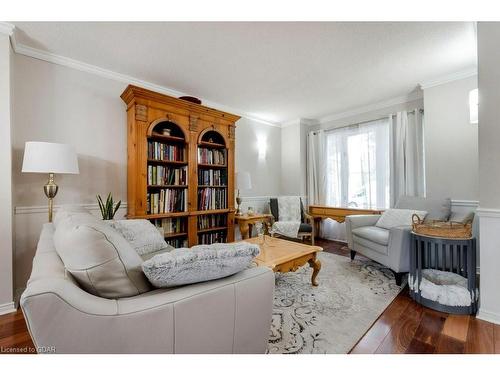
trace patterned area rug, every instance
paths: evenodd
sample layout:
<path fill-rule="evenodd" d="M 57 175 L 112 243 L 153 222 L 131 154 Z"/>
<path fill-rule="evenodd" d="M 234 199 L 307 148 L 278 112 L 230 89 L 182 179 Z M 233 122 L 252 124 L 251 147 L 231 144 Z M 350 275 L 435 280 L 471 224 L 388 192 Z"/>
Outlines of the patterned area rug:
<path fill-rule="evenodd" d="M 284 274 L 276 273 L 276 283 L 271 331 L 268 349 L 269 354 L 348 353 L 402 289 L 396 285 L 392 272 L 378 264 L 367 260 L 350 260 L 350 258 L 323 252 L 318 255 L 323 267 L 317 277 L 320 286 L 314 288 L 311 284 L 312 269 L 307 265 L 297 271 Z"/>

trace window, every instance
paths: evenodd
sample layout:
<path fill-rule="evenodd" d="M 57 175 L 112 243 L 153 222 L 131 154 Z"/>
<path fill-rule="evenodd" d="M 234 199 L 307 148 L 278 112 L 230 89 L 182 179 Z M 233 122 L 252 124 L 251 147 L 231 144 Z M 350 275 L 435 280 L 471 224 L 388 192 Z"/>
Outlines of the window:
<path fill-rule="evenodd" d="M 327 159 L 327 169 L 326 178 L 327 188 L 326 195 L 327 205 L 331 206 L 357 208 L 388 208 L 390 204 L 390 142 L 389 119 L 382 119 L 344 128 L 335 129 L 327 133 L 326 137 Z"/>

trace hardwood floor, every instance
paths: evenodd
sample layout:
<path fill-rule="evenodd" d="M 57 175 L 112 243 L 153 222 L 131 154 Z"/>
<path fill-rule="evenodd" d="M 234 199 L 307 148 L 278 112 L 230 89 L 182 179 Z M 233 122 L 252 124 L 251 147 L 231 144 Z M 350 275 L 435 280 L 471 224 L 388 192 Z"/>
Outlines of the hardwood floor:
<path fill-rule="evenodd" d="M 495 353 L 500 354 L 500 326 L 468 316 L 446 314 L 423 307 L 412 300 L 406 289 L 398 295 L 350 352 L 354 354 L 369 353 L 446 354 L 479 353 Z M 33 353 L 34 347 L 30 337 L 21 310 L 14 313 L 0 316 L 0 353 Z M 323 247 L 326 252 L 349 257 L 349 250 L 342 243 L 318 239 L 316 244 Z"/>

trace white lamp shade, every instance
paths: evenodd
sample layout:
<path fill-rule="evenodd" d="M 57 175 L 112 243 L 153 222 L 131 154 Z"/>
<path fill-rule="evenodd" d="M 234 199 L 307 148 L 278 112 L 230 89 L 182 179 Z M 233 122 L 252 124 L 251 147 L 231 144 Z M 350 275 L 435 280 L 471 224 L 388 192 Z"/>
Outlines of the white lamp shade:
<path fill-rule="evenodd" d="M 43 173 L 74 174 L 79 174 L 79 170 L 76 152 L 71 145 L 55 143 L 41 142 L 26 142 L 23 161 L 22 172 Z"/>
<path fill-rule="evenodd" d="M 249 172 L 236 172 L 236 184 L 238 189 L 242 189 L 247 190 L 252 188 L 250 175 Z"/>

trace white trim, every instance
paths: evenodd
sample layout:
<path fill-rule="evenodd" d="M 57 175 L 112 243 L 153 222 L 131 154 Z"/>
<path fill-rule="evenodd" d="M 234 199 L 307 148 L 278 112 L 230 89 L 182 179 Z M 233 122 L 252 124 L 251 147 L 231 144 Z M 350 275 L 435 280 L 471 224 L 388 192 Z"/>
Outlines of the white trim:
<path fill-rule="evenodd" d="M 351 117 L 357 115 L 389 107 L 400 104 L 402 104 L 417 100 L 422 99 L 422 91 L 417 91 L 409 94 L 397 97 L 387 100 L 360 107 L 355 108 L 344 112 L 336 113 L 328 115 L 321 117 L 318 121 L 319 124 L 324 124 L 333 121 Z"/>
<path fill-rule="evenodd" d="M 477 215 L 481 218 L 483 217 L 492 218 L 500 218 L 500 209 L 486 208 L 478 207 L 478 208 L 476 211 Z"/>
<path fill-rule="evenodd" d="M 15 35 L 15 26 L 7 23 L 0 23 L 0 32 L 10 31 L 11 44 L 15 53 L 59 65 L 71 68 L 128 84 L 132 84 L 138 86 L 168 95 L 176 97 L 190 95 L 183 92 L 172 89 L 168 87 L 159 85 L 130 76 L 70 58 L 21 44 L 17 42 Z M 252 121 L 258 122 L 270 126 L 281 127 L 280 123 L 255 117 L 244 111 L 207 100 L 202 99 L 203 105 L 209 107 L 238 115 Z"/>
<path fill-rule="evenodd" d="M 429 80 L 421 83 L 420 86 L 422 90 L 423 90 L 440 85 L 458 80 L 463 79 L 470 77 L 476 76 L 478 74 L 477 67 L 457 72 L 440 77 L 433 80 Z"/>
<path fill-rule="evenodd" d="M 246 196 L 240 196 L 240 197 L 242 200 L 242 202 L 257 201 L 262 201 L 269 200 L 270 198 L 270 196 L 250 196 L 244 197 Z"/>
<path fill-rule="evenodd" d="M 25 214 L 48 213 L 48 206 L 20 206 L 16 207 L 14 211 L 16 215 Z M 72 204 L 72 206 L 77 206 L 92 211 L 99 211 L 100 209 L 98 203 L 94 203 L 90 204 Z M 127 207 L 127 202 L 122 202 L 120 206 L 119 210 L 126 209 Z M 61 207 L 61 205 L 55 205 L 54 208 L 55 211 Z"/>
<path fill-rule="evenodd" d="M 500 324 L 500 315 L 496 313 L 479 308 L 479 312 L 476 316 L 476 318 L 496 324 Z"/>
<path fill-rule="evenodd" d="M 452 199 L 451 201 L 451 205 L 457 207 L 468 207 L 477 208 L 479 205 L 479 201 L 471 200 L 454 200 Z"/>
<path fill-rule="evenodd" d="M 5 303 L 0 305 L 0 315 L 2 315 L 12 313 L 17 311 L 15 307 L 15 306 L 14 302 L 8 302 L 10 303 Z"/>
<path fill-rule="evenodd" d="M 15 29 L 15 26 L 9 23 L 5 22 L 0 22 L 0 34 L 4 34 L 8 36 L 12 37 L 13 34 Z"/>

